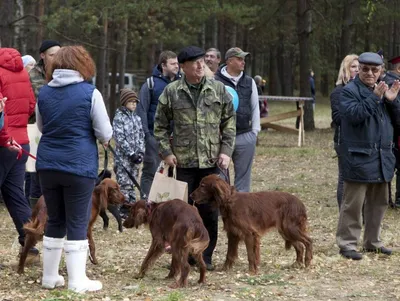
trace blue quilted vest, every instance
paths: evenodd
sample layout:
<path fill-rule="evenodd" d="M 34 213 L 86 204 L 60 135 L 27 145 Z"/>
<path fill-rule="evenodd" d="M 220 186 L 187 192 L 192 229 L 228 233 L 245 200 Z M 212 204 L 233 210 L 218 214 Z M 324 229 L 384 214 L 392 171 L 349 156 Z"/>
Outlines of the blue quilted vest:
<path fill-rule="evenodd" d="M 36 170 L 51 170 L 64 172 L 90 178 L 97 178 L 98 166 L 98 154 L 96 140 L 92 126 L 91 114 L 92 96 L 95 87 L 88 83 L 83 82 L 60 87 L 50 87 L 47 85 L 43 86 L 38 97 L 38 106 L 42 119 L 43 126 L 41 139 L 38 148 L 37 155 Z"/>

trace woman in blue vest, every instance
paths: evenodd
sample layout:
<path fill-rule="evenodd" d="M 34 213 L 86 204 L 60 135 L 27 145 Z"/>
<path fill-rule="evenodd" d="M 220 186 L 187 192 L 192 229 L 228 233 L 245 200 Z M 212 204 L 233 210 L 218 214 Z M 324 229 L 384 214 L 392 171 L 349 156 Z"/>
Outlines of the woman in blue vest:
<path fill-rule="evenodd" d="M 105 146 L 112 137 L 112 129 L 102 96 L 98 90 L 87 81 L 95 75 L 95 64 L 87 51 L 82 46 L 68 46 L 60 49 L 56 54 L 52 63 L 46 71 L 48 84 L 42 87 L 38 97 L 36 114 L 37 124 L 42 133 L 41 139 L 38 147 L 36 168 L 38 172 L 48 211 L 48 219 L 43 242 L 43 268 L 42 287 L 50 289 L 64 285 L 64 278 L 58 274 L 60 260 L 63 247 L 65 251 L 68 277 L 68 288 L 76 292 L 94 291 L 102 289 L 101 282 L 88 279 L 86 275 L 86 262 L 88 250 L 87 231 L 91 208 L 91 198 L 98 172 L 98 154 L 96 138 Z M 66 234 L 68 240 L 63 242 Z"/>

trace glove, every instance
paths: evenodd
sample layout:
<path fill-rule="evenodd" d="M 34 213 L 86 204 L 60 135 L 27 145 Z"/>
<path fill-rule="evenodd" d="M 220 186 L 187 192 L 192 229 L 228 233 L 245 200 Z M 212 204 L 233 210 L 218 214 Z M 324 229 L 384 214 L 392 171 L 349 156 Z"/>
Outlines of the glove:
<path fill-rule="evenodd" d="M 142 163 L 144 155 L 143 153 L 137 153 L 139 154 L 134 154 L 131 156 L 130 157 L 131 162 L 134 164 L 138 164 Z"/>

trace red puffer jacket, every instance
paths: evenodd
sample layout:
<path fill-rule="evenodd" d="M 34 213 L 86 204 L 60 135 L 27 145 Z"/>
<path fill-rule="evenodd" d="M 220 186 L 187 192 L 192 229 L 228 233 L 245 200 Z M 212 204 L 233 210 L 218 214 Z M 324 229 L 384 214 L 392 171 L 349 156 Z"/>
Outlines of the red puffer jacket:
<path fill-rule="evenodd" d="M 29 142 L 27 131 L 28 118 L 33 114 L 36 102 L 29 76 L 27 71 L 24 69 L 20 53 L 16 49 L 8 48 L 0 48 L 0 98 L 7 97 L 7 99 L 4 111 L 5 115 L 3 128 L 0 132 L 0 146 L 5 146 L 11 137 L 20 144 L 28 144 Z"/>

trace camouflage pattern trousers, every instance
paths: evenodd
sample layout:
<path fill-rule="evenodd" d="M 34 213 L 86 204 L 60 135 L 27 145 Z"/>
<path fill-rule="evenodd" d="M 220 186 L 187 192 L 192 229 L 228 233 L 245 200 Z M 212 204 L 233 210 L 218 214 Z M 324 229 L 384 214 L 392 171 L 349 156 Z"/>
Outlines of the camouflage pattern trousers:
<path fill-rule="evenodd" d="M 114 173 L 115 171 L 117 181 L 120 186 L 121 191 L 125 196 L 128 203 L 134 203 L 136 200 L 135 186 L 123 167 L 119 162 L 116 162 L 114 166 Z M 127 164 L 125 161 L 125 166 L 136 180 L 137 181 L 139 181 L 138 177 L 139 171 L 139 164 Z"/>

